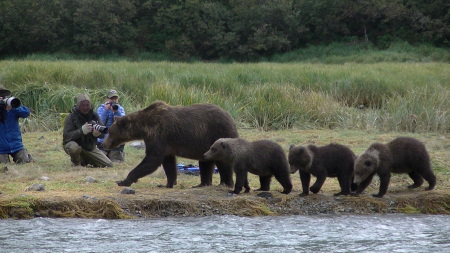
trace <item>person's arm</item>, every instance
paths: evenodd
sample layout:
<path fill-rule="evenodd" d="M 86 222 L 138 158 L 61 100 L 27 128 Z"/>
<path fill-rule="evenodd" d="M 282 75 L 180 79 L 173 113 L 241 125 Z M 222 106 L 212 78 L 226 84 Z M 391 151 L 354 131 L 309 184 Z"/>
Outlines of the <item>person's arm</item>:
<path fill-rule="evenodd" d="M 115 113 L 114 111 L 114 116 L 118 116 L 120 117 L 125 116 L 125 111 L 123 107 L 121 106 L 120 105 L 118 109 Z"/>
<path fill-rule="evenodd" d="M 75 141 L 81 138 L 84 134 L 81 127 L 76 126 L 74 123 L 73 119 L 74 115 L 73 114 L 69 114 L 66 118 L 64 126 L 63 135 L 64 143 L 66 143 L 70 141 Z"/>
<path fill-rule="evenodd" d="M 105 137 L 105 133 L 98 132 L 98 131 L 94 129 L 93 134 L 93 136 L 101 139 Z M 98 124 L 104 126 L 105 124 L 104 120 L 102 120 L 101 116 L 95 113 L 94 114 L 94 118 L 97 119 Z"/>
<path fill-rule="evenodd" d="M 30 114 L 30 109 L 24 106 L 20 106 L 16 108 L 11 108 L 10 111 L 14 113 L 18 118 L 27 118 Z"/>
<path fill-rule="evenodd" d="M 97 110 L 97 114 L 98 114 L 102 121 L 102 122 L 106 122 L 108 115 L 108 111 L 109 110 L 105 109 L 105 104 L 103 104 L 99 106 Z"/>

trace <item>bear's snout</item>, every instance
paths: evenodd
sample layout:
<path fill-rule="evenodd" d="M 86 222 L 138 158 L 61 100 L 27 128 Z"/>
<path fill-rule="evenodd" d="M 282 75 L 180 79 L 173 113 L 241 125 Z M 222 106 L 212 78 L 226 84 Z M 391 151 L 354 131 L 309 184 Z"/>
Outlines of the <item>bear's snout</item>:
<path fill-rule="evenodd" d="M 211 160 L 211 152 L 209 151 L 207 152 L 202 156 L 206 159 L 209 160 Z"/>

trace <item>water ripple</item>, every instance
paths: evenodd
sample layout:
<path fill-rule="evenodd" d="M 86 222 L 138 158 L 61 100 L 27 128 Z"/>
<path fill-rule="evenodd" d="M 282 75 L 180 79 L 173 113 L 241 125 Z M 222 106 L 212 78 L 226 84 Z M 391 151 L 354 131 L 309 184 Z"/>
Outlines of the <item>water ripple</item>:
<path fill-rule="evenodd" d="M 450 252 L 450 217 L 443 215 L 383 215 L 359 216 L 355 215 L 325 216 L 240 217 L 234 216 L 215 216 L 195 218 L 170 218 L 135 220 L 49 219 L 39 218 L 28 220 L 0 220 L 0 252 L 171 252 L 331 252 Z"/>

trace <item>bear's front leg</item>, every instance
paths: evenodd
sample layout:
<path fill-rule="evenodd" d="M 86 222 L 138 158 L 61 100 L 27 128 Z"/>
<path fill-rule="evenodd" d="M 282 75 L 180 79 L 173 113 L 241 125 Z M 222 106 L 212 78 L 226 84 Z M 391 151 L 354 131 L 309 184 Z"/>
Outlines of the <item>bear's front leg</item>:
<path fill-rule="evenodd" d="M 310 191 L 314 193 L 315 194 L 317 194 L 320 190 L 325 181 L 326 177 L 327 176 L 324 176 L 318 175 L 315 183 L 310 187 Z"/>
<path fill-rule="evenodd" d="M 238 170 L 236 170 L 236 181 L 234 190 L 231 192 L 235 194 L 239 194 L 244 186 L 246 181 L 248 182 L 247 173 L 246 171 Z"/>
<path fill-rule="evenodd" d="M 150 174 L 154 172 L 158 168 L 161 163 L 163 158 L 153 157 L 155 156 L 146 155 L 139 165 L 129 172 L 127 178 L 121 181 L 117 181 L 118 186 L 131 186 L 132 183 L 137 183 L 138 179 Z"/>
<path fill-rule="evenodd" d="M 299 171 L 301 172 L 299 172 L 302 185 L 303 191 L 300 195 L 301 196 L 305 196 L 309 195 L 309 186 L 311 178 L 311 174 L 310 173 Z"/>
<path fill-rule="evenodd" d="M 137 180 L 133 182 L 131 181 L 129 181 L 126 179 L 121 181 L 117 181 L 115 182 L 119 185 L 117 186 L 131 186 L 132 184 L 137 182 Z"/>
<path fill-rule="evenodd" d="M 355 195 L 358 195 L 364 192 L 364 191 L 372 181 L 375 174 L 376 173 L 372 173 L 372 174 L 368 176 L 365 180 L 360 183 L 359 184 L 356 191 L 355 190 Z"/>
<path fill-rule="evenodd" d="M 390 176 L 391 176 L 389 172 L 384 174 L 379 175 L 380 179 L 380 185 L 379 192 L 378 194 L 374 194 L 373 197 L 375 197 L 382 198 L 387 192 L 388 187 L 390 180 Z"/>

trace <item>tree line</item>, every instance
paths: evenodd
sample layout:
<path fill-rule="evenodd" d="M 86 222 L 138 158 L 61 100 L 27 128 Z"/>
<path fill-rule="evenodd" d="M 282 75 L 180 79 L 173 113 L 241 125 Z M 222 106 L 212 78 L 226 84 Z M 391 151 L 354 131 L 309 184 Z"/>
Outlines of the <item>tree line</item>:
<path fill-rule="evenodd" d="M 310 45 L 326 44 L 332 42 L 368 42 L 379 48 L 386 48 L 394 41 L 406 41 L 412 43 L 426 43 L 447 48 L 450 44 L 450 6 L 446 0 L 254 0 L 65 0 L 0 0 L 0 58 L 37 53 L 63 53 L 96 55 L 113 54 L 128 56 L 142 52 L 150 52 L 163 53 L 180 60 L 196 58 L 203 60 L 231 59 L 236 60 L 250 60 L 295 50 Z"/>

